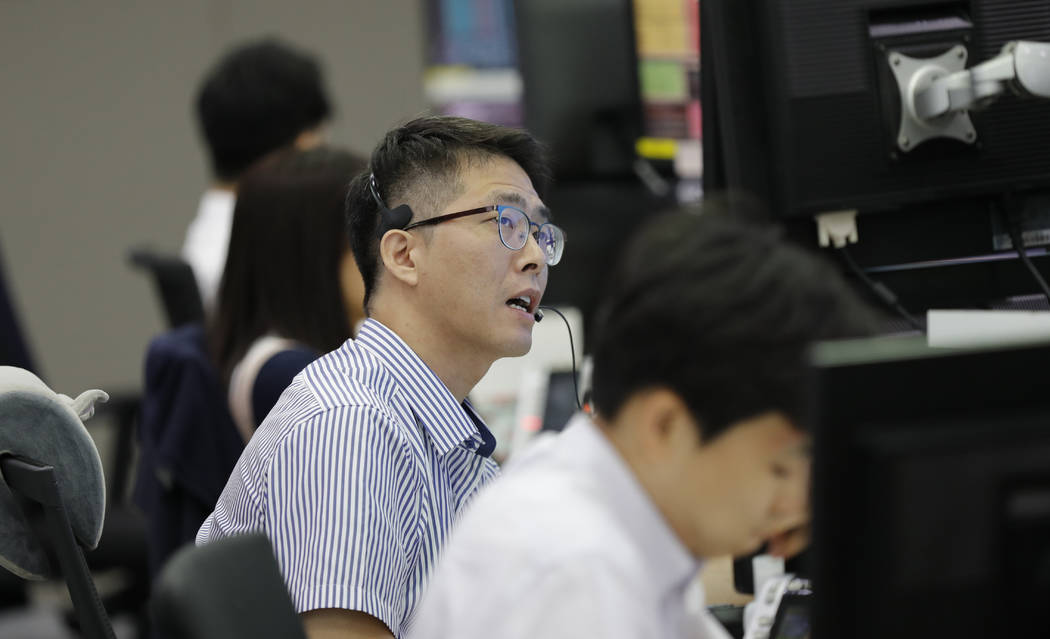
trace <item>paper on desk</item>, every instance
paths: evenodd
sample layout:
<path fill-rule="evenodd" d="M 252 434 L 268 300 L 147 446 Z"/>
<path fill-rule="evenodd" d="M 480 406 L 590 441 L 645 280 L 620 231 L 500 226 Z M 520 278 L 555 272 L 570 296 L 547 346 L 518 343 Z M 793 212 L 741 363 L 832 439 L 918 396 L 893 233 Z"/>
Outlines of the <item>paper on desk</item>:
<path fill-rule="evenodd" d="M 929 310 L 927 316 L 927 329 L 928 345 L 932 347 L 968 347 L 1050 340 L 1050 312 L 1040 311 L 989 311 L 967 310 Z"/>

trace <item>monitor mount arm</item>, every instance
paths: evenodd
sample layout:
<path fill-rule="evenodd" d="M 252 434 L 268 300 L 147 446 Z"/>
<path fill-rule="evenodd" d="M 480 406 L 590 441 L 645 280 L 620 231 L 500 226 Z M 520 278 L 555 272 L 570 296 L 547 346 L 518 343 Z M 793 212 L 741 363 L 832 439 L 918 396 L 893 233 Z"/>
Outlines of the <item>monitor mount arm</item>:
<path fill-rule="evenodd" d="M 939 137 L 954 138 L 969 144 L 976 142 L 977 136 L 969 117 L 969 110 L 985 107 L 1008 90 L 1024 97 L 1050 99 L 1050 43 L 1011 41 L 1005 45 L 998 56 L 969 69 L 965 68 L 967 53 L 965 46 L 957 45 L 938 57 L 921 59 L 907 56 L 895 51 L 888 52 L 888 61 L 897 81 L 901 98 L 901 117 L 896 146 L 902 151 L 908 152 L 927 140 Z"/>

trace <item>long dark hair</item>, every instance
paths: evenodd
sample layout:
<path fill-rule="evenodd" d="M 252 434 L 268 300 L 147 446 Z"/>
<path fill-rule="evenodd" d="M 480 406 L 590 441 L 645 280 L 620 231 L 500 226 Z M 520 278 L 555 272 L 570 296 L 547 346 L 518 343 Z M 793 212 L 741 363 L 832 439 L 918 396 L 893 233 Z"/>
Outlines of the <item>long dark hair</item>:
<path fill-rule="evenodd" d="M 211 354 L 226 384 L 233 369 L 257 338 L 270 333 L 296 341 L 323 353 L 335 349 L 352 334 L 348 309 L 344 302 L 339 271 L 342 258 L 349 249 L 345 228 L 344 203 L 348 180 L 366 164 L 363 160 L 343 151 L 322 148 L 305 151 L 287 151 L 265 159 L 247 171 L 239 183 L 226 263 L 214 316 L 208 330 Z"/>

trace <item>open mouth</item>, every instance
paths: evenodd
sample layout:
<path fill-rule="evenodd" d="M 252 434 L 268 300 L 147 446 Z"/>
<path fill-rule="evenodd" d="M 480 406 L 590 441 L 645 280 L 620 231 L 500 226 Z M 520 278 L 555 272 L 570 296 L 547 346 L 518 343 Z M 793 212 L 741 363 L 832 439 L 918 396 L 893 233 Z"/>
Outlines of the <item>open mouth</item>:
<path fill-rule="evenodd" d="M 526 313 L 530 313 L 532 298 L 528 296 L 523 297 L 517 297 L 507 300 L 506 305 L 512 308 L 515 308 Z"/>

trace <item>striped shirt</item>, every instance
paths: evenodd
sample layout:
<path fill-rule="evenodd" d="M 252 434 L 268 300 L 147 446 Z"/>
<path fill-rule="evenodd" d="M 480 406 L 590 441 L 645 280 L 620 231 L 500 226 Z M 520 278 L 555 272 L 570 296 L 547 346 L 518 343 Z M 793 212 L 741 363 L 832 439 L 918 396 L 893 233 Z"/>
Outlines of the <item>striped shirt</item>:
<path fill-rule="evenodd" d="M 383 621 L 396 636 L 402 635 L 453 522 L 476 492 L 499 473 L 497 464 L 484 454 L 492 451 L 492 436 L 467 401 L 461 405 L 427 365 L 393 332 L 371 318 L 363 324 L 357 338 L 315 361 L 299 374 L 255 433 L 233 471 L 213 513 L 205 521 L 197 535 L 197 544 L 245 532 L 265 532 L 270 538 L 297 612 L 336 607 L 365 612 Z"/>

